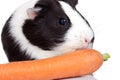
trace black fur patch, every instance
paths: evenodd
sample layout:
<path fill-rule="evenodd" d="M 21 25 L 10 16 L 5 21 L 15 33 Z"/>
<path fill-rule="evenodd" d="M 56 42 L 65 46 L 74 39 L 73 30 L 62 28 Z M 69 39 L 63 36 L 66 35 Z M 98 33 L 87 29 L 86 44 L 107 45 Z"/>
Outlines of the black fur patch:
<path fill-rule="evenodd" d="M 60 5 L 56 0 L 41 0 L 35 5 L 35 9 L 37 6 L 37 8 L 39 7 L 43 9 L 41 10 L 40 10 L 34 20 L 26 20 L 26 21 L 23 27 L 23 31 L 26 37 L 30 42 L 31 43 L 34 45 L 39 47 L 45 50 L 50 50 L 54 47 L 56 47 L 58 43 L 64 42 L 64 39 L 63 38 L 66 32 L 71 26 L 70 20 L 69 19 L 67 15 L 65 14 Z M 65 19 L 67 21 L 66 25 L 61 25 L 60 22 L 61 18 Z"/>

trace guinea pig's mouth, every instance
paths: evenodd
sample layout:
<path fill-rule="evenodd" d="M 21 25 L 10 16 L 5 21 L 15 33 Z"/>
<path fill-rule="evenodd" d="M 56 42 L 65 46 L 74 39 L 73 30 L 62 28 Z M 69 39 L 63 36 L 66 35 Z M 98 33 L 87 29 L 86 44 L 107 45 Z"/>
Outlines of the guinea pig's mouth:
<path fill-rule="evenodd" d="M 78 48 L 74 51 L 86 49 L 88 48 Z"/>
<path fill-rule="evenodd" d="M 90 48 L 92 48 L 93 44 L 92 46 L 92 43 L 87 44 L 89 45 L 85 45 L 79 48 L 74 49 L 76 50 L 80 50 Z"/>

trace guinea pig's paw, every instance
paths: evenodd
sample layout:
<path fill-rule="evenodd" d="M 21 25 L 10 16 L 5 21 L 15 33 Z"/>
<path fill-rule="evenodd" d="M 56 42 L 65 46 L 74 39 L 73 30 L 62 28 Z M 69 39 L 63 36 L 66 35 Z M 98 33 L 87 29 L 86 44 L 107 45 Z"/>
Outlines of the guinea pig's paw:
<path fill-rule="evenodd" d="M 85 75 L 87 76 L 77 77 L 73 78 L 63 79 L 61 80 L 97 80 L 93 77 L 95 76 L 89 75 Z"/>

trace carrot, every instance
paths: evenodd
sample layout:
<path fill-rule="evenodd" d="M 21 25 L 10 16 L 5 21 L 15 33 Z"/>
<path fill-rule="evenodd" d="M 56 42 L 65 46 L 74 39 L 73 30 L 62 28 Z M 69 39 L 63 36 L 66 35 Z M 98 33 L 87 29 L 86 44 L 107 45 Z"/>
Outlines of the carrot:
<path fill-rule="evenodd" d="M 95 71 L 101 66 L 103 62 L 103 58 L 101 54 L 97 51 L 92 49 L 83 49 L 85 50 L 80 50 L 73 52 L 68 53 L 58 56 L 50 58 L 43 59 L 39 60 L 28 61 L 14 62 L 6 64 L 1 64 L 0 67 L 0 80 L 47 80 L 54 79 L 65 78 L 70 77 L 81 76 L 93 73 Z"/>

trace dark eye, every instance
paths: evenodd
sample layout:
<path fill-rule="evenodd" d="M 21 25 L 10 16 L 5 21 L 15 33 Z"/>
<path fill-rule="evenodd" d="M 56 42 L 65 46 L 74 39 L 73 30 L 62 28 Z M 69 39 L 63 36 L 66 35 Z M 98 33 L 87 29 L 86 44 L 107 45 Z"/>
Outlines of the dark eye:
<path fill-rule="evenodd" d="M 68 24 L 68 20 L 64 18 L 60 18 L 59 20 L 59 24 L 65 26 Z"/>

